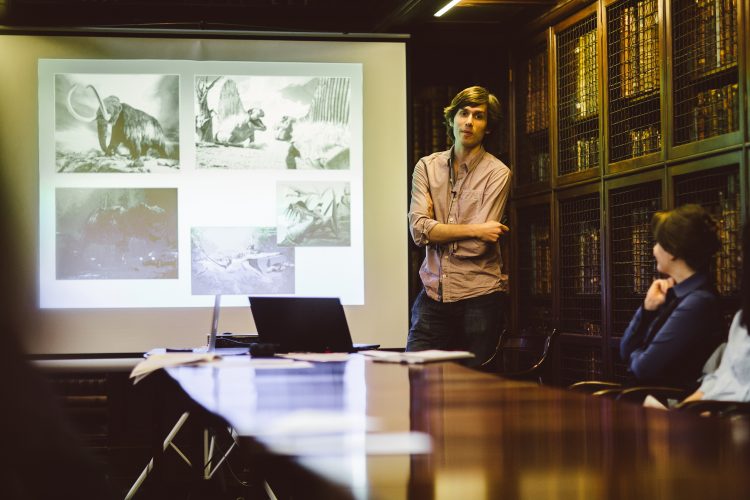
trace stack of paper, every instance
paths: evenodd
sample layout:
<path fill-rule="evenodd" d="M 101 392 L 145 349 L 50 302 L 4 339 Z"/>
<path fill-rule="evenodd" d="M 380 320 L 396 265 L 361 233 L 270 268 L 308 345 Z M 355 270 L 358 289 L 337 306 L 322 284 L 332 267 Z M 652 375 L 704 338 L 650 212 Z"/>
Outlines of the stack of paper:
<path fill-rule="evenodd" d="M 190 364 L 196 364 L 214 361 L 221 357 L 214 353 L 175 352 L 167 353 L 151 354 L 135 366 L 130 374 L 130 378 L 134 379 L 134 385 L 151 373 L 159 369 L 174 366 Z"/>
<path fill-rule="evenodd" d="M 476 357 L 473 353 L 466 351 L 429 350 L 409 352 L 398 352 L 375 350 L 360 351 L 360 353 L 376 361 L 384 362 L 410 364 L 420 364 L 432 362 L 456 360 L 459 359 L 466 359 Z"/>

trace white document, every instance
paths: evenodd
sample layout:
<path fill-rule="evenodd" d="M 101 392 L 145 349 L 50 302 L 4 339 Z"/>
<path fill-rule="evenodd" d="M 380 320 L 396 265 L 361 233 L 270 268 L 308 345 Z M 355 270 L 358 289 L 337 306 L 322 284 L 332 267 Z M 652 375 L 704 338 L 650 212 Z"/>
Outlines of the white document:
<path fill-rule="evenodd" d="M 409 352 L 398 352 L 375 350 L 366 350 L 359 353 L 375 361 L 384 362 L 410 364 L 421 364 L 433 362 L 446 361 L 461 359 L 467 359 L 475 357 L 473 353 L 466 351 L 429 350 Z"/>
<path fill-rule="evenodd" d="M 211 362 L 220 358 L 220 356 L 214 353 L 175 352 L 165 353 L 151 354 L 135 366 L 130 374 L 130 378 L 134 379 L 134 385 L 151 373 L 159 369 L 173 366 Z"/>
<path fill-rule="evenodd" d="M 664 410 L 669 409 L 665 406 L 657 399 L 651 395 L 647 395 L 644 401 L 643 406 L 647 408 L 652 408 Z"/>

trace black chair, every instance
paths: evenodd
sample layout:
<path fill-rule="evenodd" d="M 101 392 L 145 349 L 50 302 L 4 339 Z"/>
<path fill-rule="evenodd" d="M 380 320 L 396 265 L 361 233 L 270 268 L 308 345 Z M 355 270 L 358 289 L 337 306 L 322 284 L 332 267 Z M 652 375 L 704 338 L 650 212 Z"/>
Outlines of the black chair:
<path fill-rule="evenodd" d="M 585 381 L 579 381 L 568 386 L 567 389 L 577 392 L 582 392 L 588 394 L 595 394 L 601 391 L 620 391 L 624 388 L 621 384 L 614 382 L 594 380 L 589 380 Z"/>
<path fill-rule="evenodd" d="M 535 380 L 540 383 L 544 383 L 545 372 L 555 346 L 558 335 L 558 329 L 553 329 L 548 333 L 523 334 L 519 336 L 511 335 L 505 330 L 500 336 L 495 354 L 487 362 L 483 363 L 482 368 L 507 378 L 527 380 Z"/>
<path fill-rule="evenodd" d="M 661 386 L 639 386 L 635 387 L 629 387 L 624 389 L 617 395 L 616 399 L 622 401 L 627 401 L 642 404 L 646 397 L 650 395 L 657 399 L 668 406 L 667 402 L 672 399 L 675 403 L 681 401 L 692 393 L 692 391 L 680 388 Z"/>
<path fill-rule="evenodd" d="M 480 364 L 478 368 L 483 371 L 492 372 L 494 373 L 497 372 L 497 366 L 499 362 L 500 354 L 502 348 L 502 344 L 504 337 L 508 334 L 507 329 L 503 329 L 498 338 L 497 344 L 495 350 L 489 358 Z"/>
<path fill-rule="evenodd" d="M 746 417 L 750 416 L 750 402 L 725 401 L 709 400 L 696 400 L 678 404 L 673 409 L 683 412 L 724 417 L 732 417 L 741 416 Z"/>

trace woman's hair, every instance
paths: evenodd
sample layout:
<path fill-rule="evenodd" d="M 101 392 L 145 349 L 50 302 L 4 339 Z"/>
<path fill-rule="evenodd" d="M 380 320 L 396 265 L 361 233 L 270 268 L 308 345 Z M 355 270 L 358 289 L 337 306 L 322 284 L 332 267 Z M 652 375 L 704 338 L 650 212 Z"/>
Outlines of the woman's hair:
<path fill-rule="evenodd" d="M 750 318 L 750 222 L 745 222 L 742 232 L 742 254 L 741 269 L 741 284 L 740 307 L 741 313 L 740 320 L 740 324 L 744 326 L 748 324 L 747 319 Z M 747 333 L 750 335 L 750 331 Z"/>
<path fill-rule="evenodd" d="M 721 247 L 717 232 L 716 222 L 707 211 L 697 204 L 687 204 L 668 211 L 661 211 L 654 214 L 652 221 L 652 228 L 654 239 L 665 250 L 677 258 L 683 259 L 690 268 L 697 271 L 704 271 L 708 269 L 713 256 Z"/>
<path fill-rule="evenodd" d="M 492 131 L 496 129 L 500 121 L 500 104 L 496 96 L 490 93 L 486 88 L 478 86 L 472 86 L 461 91 L 454 97 L 449 106 L 444 108 L 444 117 L 449 143 L 452 144 L 455 139 L 453 136 L 453 121 L 458 111 L 467 106 L 479 106 L 483 104 L 487 104 L 487 131 Z"/>

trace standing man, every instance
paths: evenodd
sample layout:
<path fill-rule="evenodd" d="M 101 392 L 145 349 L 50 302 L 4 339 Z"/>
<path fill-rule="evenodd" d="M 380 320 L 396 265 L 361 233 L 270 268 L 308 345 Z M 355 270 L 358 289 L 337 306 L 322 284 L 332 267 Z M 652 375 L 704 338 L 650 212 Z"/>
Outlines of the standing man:
<path fill-rule="evenodd" d="M 477 366 L 490 358 L 494 352 L 503 322 L 504 283 L 501 277 L 502 264 L 498 240 L 509 228 L 500 223 L 509 194 L 511 173 L 508 167 L 483 148 L 484 137 L 495 130 L 499 122 L 500 108 L 497 98 L 482 87 L 474 86 L 459 92 L 444 111 L 445 123 L 454 145 L 447 151 L 437 152 L 418 161 L 413 173 L 409 222 L 413 239 L 418 246 L 426 246 L 426 256 L 419 272 L 424 286 L 412 307 L 411 322 L 406 351 L 432 349 L 458 349 L 472 351 L 477 356 L 469 365 Z"/>

